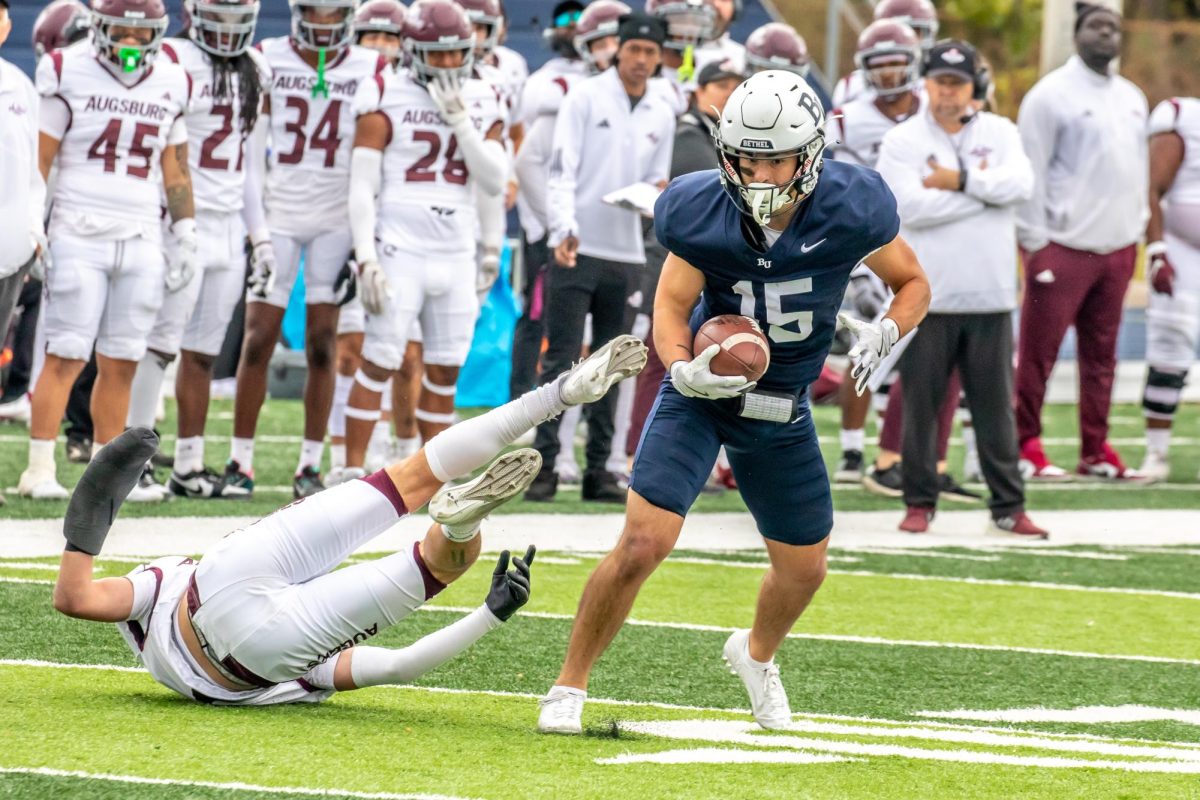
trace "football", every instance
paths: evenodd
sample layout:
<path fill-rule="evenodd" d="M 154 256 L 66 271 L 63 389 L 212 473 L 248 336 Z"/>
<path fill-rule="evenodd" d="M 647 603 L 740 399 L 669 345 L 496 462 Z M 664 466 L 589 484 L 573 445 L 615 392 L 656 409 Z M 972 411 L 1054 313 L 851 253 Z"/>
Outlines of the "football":
<path fill-rule="evenodd" d="M 768 339 L 754 319 L 742 315 L 726 314 L 707 320 L 696 333 L 692 350 L 697 356 L 714 343 L 722 348 L 709 364 L 710 369 L 714 374 L 727 376 L 736 375 L 744 376 L 748 381 L 757 381 L 769 368 L 770 354 Z"/>

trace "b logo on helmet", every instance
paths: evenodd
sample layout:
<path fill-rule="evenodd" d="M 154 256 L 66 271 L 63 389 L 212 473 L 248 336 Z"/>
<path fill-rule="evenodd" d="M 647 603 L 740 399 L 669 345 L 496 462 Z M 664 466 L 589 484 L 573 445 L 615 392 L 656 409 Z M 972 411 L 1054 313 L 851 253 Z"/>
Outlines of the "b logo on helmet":
<path fill-rule="evenodd" d="M 770 150 L 774 149 L 773 143 L 769 140 L 763 139 L 759 139 L 743 138 L 741 142 L 741 147 L 745 149 L 753 149 Z"/>

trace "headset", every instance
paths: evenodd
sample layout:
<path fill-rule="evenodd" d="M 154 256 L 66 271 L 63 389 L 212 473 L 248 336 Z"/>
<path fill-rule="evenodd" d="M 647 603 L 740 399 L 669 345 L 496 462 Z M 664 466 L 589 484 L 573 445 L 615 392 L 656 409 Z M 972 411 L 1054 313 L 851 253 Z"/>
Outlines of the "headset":
<path fill-rule="evenodd" d="M 976 48 L 967 42 L 959 40 L 944 39 L 938 41 L 935 45 L 952 42 L 961 49 L 970 54 L 976 65 L 976 70 L 973 77 L 972 86 L 972 99 L 981 102 L 987 99 L 988 92 L 992 83 L 991 71 L 979 54 Z M 924 78 L 929 68 L 929 50 L 922 55 L 921 76 Z"/>

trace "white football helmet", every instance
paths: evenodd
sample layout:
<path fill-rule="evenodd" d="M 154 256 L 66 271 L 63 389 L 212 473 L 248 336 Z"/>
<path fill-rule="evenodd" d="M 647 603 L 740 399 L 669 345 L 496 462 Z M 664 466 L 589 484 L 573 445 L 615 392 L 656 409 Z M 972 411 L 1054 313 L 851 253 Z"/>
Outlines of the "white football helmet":
<path fill-rule="evenodd" d="M 760 225 L 766 225 L 771 218 L 807 197 L 815 188 L 823 163 L 823 151 L 825 147 L 824 112 L 820 100 L 804 79 L 792 71 L 769 70 L 754 74 L 734 91 L 726 103 L 714 132 L 722 185 L 741 211 L 749 215 Z M 783 184 L 743 183 L 738 167 L 739 159 L 787 158 L 793 156 L 798 157 L 798 167 L 792 179 Z"/>

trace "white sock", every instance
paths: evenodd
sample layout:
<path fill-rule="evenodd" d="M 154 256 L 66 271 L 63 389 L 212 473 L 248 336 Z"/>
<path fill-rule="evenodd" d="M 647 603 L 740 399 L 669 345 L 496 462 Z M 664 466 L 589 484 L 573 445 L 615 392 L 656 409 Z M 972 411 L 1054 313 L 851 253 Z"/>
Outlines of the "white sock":
<path fill-rule="evenodd" d="M 182 476 L 195 471 L 202 470 L 204 466 L 204 436 L 179 438 L 176 443 L 174 458 L 174 471 Z"/>
<path fill-rule="evenodd" d="M 416 437 L 401 437 L 394 440 L 397 456 L 401 459 L 407 458 L 413 456 L 420 448 L 421 444 L 421 440 L 419 436 Z"/>
<path fill-rule="evenodd" d="M 746 648 L 746 659 L 749 665 L 754 669 L 763 670 L 767 669 L 773 662 L 773 657 L 767 661 L 763 662 L 757 661 L 750 655 L 749 648 L 749 640 L 747 637 Z"/>
<path fill-rule="evenodd" d="M 484 605 L 457 621 L 420 639 L 408 647 L 396 650 L 362 645 L 354 646 L 351 664 L 351 676 L 356 688 L 381 685 L 409 683 L 461 653 L 489 631 L 503 624 Z"/>
<path fill-rule="evenodd" d="M 1171 438 L 1172 428 L 1146 428 L 1146 437 L 1147 449 L 1156 454 L 1165 458 L 1168 453 Z"/>
<path fill-rule="evenodd" d="M 453 526 L 444 524 L 440 526 L 445 537 L 450 541 L 461 544 L 473 539 L 480 529 L 482 520 L 478 520 L 464 525 L 457 525 Z"/>
<path fill-rule="evenodd" d="M 973 426 L 968 426 L 964 425 L 961 430 L 965 453 L 969 456 L 977 452 L 976 439 L 976 435 Z"/>
<path fill-rule="evenodd" d="M 30 470 L 37 472 L 47 472 L 53 475 L 56 471 L 55 457 L 56 439 L 44 440 L 30 438 L 29 444 L 29 457 L 28 466 Z"/>
<path fill-rule="evenodd" d="M 172 359 L 166 358 L 148 350 L 138 364 L 132 383 L 127 420 L 127 425 L 131 427 L 137 426 L 153 428 L 156 420 L 156 413 L 161 395 L 165 372 Z"/>
<path fill-rule="evenodd" d="M 489 462 L 505 447 L 529 429 L 561 413 L 566 408 L 559 395 L 559 387 L 557 381 L 533 390 L 508 403 L 477 417 L 463 421 L 440 433 L 425 445 L 424 451 L 433 474 L 443 482 L 464 475 Z"/>
<path fill-rule="evenodd" d="M 328 435 L 342 438 L 345 434 L 345 412 L 350 392 L 354 383 L 354 377 L 335 374 L 335 387 L 328 425 Z"/>
<path fill-rule="evenodd" d="M 385 448 L 391 437 L 390 421 L 379 420 L 373 429 L 368 445 L 368 450 L 378 450 Z"/>
<path fill-rule="evenodd" d="M 575 437 L 582 415 L 582 406 L 572 406 L 565 411 L 559 426 L 559 443 L 560 453 L 567 453 L 571 455 L 572 460 L 574 460 L 575 448 Z"/>
<path fill-rule="evenodd" d="M 861 453 L 864 449 L 865 443 L 865 429 L 862 428 L 858 429 L 841 429 L 840 434 L 840 441 L 843 452 L 854 450 Z"/>
<path fill-rule="evenodd" d="M 297 475 L 306 467 L 310 466 L 316 468 L 319 472 L 323 455 L 324 445 L 323 440 L 309 440 L 305 439 L 302 443 L 300 457 L 296 471 Z"/>
<path fill-rule="evenodd" d="M 237 462 L 241 470 L 247 474 L 252 474 L 253 459 L 255 442 L 253 438 L 243 438 L 233 437 L 231 447 L 231 459 Z"/>
<path fill-rule="evenodd" d="M 346 447 L 345 443 L 339 444 L 330 443 L 330 469 L 332 470 L 345 468 L 346 463 Z"/>
<path fill-rule="evenodd" d="M 388 380 L 381 394 L 381 412 L 391 412 L 393 408 L 393 388 L 394 384 L 393 380 Z"/>

